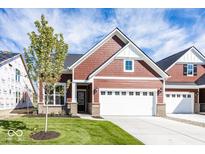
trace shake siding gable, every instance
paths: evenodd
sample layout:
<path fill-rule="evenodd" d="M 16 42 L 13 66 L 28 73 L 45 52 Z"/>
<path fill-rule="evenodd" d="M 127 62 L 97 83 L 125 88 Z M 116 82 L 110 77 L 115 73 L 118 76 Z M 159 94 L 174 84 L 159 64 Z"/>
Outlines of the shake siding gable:
<path fill-rule="evenodd" d="M 107 66 L 95 76 L 101 76 L 124 77 L 160 77 L 160 75 L 159 75 L 149 66 L 142 60 L 134 60 L 134 72 L 124 72 L 124 63 L 123 59 L 115 59 Z"/>
<path fill-rule="evenodd" d="M 99 67 L 111 57 L 118 51 L 123 47 L 126 45 L 116 36 L 114 36 L 111 38 L 99 48 L 93 53 L 78 65 L 74 70 L 74 79 L 77 80 L 86 80 L 90 74 L 94 71 Z"/>

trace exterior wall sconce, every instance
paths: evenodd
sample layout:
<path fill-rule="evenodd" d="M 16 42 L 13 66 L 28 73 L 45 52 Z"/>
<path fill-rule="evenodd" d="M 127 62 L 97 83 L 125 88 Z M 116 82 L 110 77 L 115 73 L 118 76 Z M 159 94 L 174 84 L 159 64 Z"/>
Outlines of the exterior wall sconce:
<path fill-rule="evenodd" d="M 161 94 L 163 90 L 162 89 L 161 87 L 158 91 L 157 89 L 157 95 Z"/>
<path fill-rule="evenodd" d="M 97 87 L 95 90 L 94 88 L 94 93 L 95 95 L 98 91 Z"/>

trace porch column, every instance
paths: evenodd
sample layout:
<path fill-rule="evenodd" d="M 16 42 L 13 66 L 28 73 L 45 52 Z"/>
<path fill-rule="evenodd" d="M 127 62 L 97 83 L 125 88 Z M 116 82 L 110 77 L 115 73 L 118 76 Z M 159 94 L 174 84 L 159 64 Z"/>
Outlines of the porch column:
<path fill-rule="evenodd" d="M 77 83 L 73 82 L 72 83 L 72 98 L 70 106 L 70 112 L 72 116 L 76 116 L 77 114 Z"/>
<path fill-rule="evenodd" d="M 72 82 L 72 103 L 77 103 L 77 84 L 74 82 Z"/>

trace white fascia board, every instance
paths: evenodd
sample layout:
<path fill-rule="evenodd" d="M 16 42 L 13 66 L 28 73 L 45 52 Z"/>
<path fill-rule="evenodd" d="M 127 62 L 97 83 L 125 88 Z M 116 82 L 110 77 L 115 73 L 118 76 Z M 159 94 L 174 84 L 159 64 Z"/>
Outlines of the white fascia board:
<path fill-rule="evenodd" d="M 191 47 L 185 54 L 191 50 L 193 51 L 198 55 L 205 61 L 205 58 L 202 54 L 201 56 L 201 52 L 200 54 L 197 49 L 195 47 Z M 179 60 L 183 55 L 171 65 L 164 71 L 166 72 L 170 69 L 177 63 L 178 63 Z"/>
<path fill-rule="evenodd" d="M 151 61 L 148 57 L 144 56 L 144 53 L 141 52 L 140 49 L 139 49 L 131 42 L 128 43 L 128 44 L 124 46 L 121 50 L 119 50 L 117 54 L 116 54 L 112 57 L 105 63 L 94 72 L 89 76 L 89 79 L 91 79 L 104 68 L 114 60 L 117 55 L 118 55 L 125 49 L 129 46 L 131 46 L 129 45 L 133 46 L 136 51 L 136 52 L 140 52 L 140 56 L 144 57 L 142 59 L 146 61 L 149 65 L 150 66 L 155 70 L 157 69 L 158 70 L 157 73 L 159 73 L 163 78 L 167 79 L 169 76 L 159 68 L 156 64 Z"/>
<path fill-rule="evenodd" d="M 18 57 L 18 56 L 22 56 L 21 55 L 20 53 L 12 57 L 7 59 L 0 62 L 0 64 L 5 63 L 6 65 L 7 61 L 8 61 L 12 59 L 14 59 Z"/>
<path fill-rule="evenodd" d="M 92 79 L 102 79 L 117 80 L 163 80 L 163 78 L 151 77 L 118 77 L 104 76 L 96 76 Z"/>
<path fill-rule="evenodd" d="M 122 35 L 118 29 L 114 29 L 111 33 L 106 36 L 106 37 L 93 47 L 84 55 L 82 57 L 69 67 L 68 68 L 68 69 L 72 69 L 74 68 L 87 58 L 89 56 L 99 48 L 105 43 L 110 39 L 108 38 L 110 38 L 115 35 L 117 35 L 121 40 L 125 42 L 127 41 Z"/>
<path fill-rule="evenodd" d="M 74 80 L 71 82 L 76 83 L 92 83 L 92 80 Z"/>
<path fill-rule="evenodd" d="M 136 91 L 143 92 L 141 91 L 152 92 L 157 92 L 157 89 L 155 88 L 151 89 L 143 88 L 132 88 L 134 89 L 128 88 L 99 88 L 99 91 L 104 91 L 108 90 L 113 91 Z"/>
<path fill-rule="evenodd" d="M 139 51 L 140 56 L 142 56 L 144 61 L 150 65 L 148 66 L 151 66 L 154 70 L 155 71 L 158 73 L 159 73 L 159 75 L 166 79 L 169 78 L 168 74 L 166 74 L 160 67 L 159 69 L 159 65 L 158 67 L 151 59 L 150 61 L 150 58 L 141 51 L 134 43 L 130 41 L 129 43 L 135 48 L 138 53 Z"/>
<path fill-rule="evenodd" d="M 197 89 L 200 87 L 197 85 L 166 85 L 165 83 L 165 88 L 168 89 Z"/>
<path fill-rule="evenodd" d="M 98 73 L 113 61 L 117 55 L 119 55 L 125 48 L 129 46 L 129 43 L 126 45 L 113 56 L 100 67 L 89 76 L 89 79 L 91 79 Z"/>

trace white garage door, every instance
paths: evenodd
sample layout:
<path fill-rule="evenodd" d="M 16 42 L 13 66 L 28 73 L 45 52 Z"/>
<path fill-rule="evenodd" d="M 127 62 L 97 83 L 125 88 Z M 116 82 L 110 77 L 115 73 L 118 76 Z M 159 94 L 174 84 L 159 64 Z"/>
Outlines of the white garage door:
<path fill-rule="evenodd" d="M 156 94 L 154 91 L 142 90 L 124 90 L 114 89 L 116 90 L 108 89 L 102 89 L 104 90 L 100 90 L 100 114 L 103 115 L 154 115 L 155 113 L 155 102 Z"/>
<path fill-rule="evenodd" d="M 166 105 L 166 112 L 169 113 L 193 113 L 194 105 L 194 93 L 184 92 L 166 92 L 166 99 L 165 97 Z"/>

